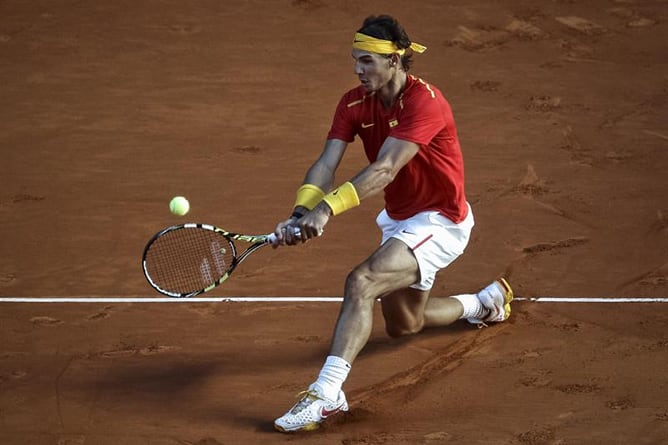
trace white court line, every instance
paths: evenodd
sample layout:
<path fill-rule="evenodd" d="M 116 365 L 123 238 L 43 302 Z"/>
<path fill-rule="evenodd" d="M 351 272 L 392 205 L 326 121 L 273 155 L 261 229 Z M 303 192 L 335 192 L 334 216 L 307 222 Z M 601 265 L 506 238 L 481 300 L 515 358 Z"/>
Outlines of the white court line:
<path fill-rule="evenodd" d="M 575 297 L 535 297 L 529 298 L 517 297 L 512 301 L 526 301 L 548 303 L 625 303 L 668 303 L 668 298 L 610 298 Z"/>
<path fill-rule="evenodd" d="M 205 297 L 183 298 L 159 297 L 153 298 L 147 297 L 45 297 L 41 298 L 33 297 L 0 297 L 0 303 L 201 303 L 224 302 L 337 302 L 343 301 L 343 297 Z M 668 298 L 600 298 L 578 297 L 516 297 L 513 301 L 524 301 L 542 303 L 668 303 Z"/>

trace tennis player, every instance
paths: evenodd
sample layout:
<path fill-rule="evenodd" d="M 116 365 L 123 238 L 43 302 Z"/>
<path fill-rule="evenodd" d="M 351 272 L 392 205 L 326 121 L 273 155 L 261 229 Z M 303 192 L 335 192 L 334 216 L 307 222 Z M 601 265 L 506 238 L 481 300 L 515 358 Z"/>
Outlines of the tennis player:
<path fill-rule="evenodd" d="M 393 337 L 414 334 L 426 327 L 446 326 L 460 319 L 479 324 L 505 321 L 510 314 L 513 294 L 508 282 L 502 278 L 493 282 L 476 294 L 458 295 L 446 298 L 429 298 L 437 271 L 451 264 L 466 248 L 475 219 L 464 192 L 464 166 L 455 124 L 450 106 L 439 90 L 424 80 L 408 73 L 414 53 L 423 53 L 427 47 L 412 42 L 400 24 L 391 15 L 369 16 L 355 35 L 352 48 L 355 72 L 361 85 L 344 94 L 339 103 L 322 153 L 306 173 L 304 184 L 298 189 L 293 215 L 277 225 L 275 233 L 282 244 L 292 245 L 319 236 L 330 219 L 359 205 L 361 200 L 384 191 L 385 207 L 376 218 L 383 237 L 380 247 L 351 271 L 346 280 L 344 298 L 333 336 L 330 352 L 316 380 L 299 396 L 299 401 L 283 416 L 275 420 L 275 429 L 284 432 L 316 429 L 328 416 L 349 409 L 342 387 L 358 354 L 367 342 L 371 332 L 374 301 L 380 298 L 387 333 Z M 369 165 L 348 181 L 333 189 L 334 175 L 348 145 L 357 135 L 362 141 Z M 295 235 L 295 228 L 300 228 L 300 236 Z"/>

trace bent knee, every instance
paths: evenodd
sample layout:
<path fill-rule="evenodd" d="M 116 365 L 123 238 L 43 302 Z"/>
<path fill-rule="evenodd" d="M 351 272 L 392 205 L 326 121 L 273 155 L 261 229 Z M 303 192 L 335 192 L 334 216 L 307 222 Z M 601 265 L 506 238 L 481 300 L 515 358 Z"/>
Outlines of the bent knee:
<path fill-rule="evenodd" d="M 424 322 L 415 321 L 410 323 L 386 323 L 386 331 L 389 336 L 395 338 L 411 335 L 418 333 L 424 328 Z"/>
<path fill-rule="evenodd" d="M 366 296 L 375 296 L 375 289 L 376 277 L 366 268 L 361 266 L 352 270 L 348 275 L 346 281 L 346 295 L 353 296 L 359 298 L 363 298 Z"/>

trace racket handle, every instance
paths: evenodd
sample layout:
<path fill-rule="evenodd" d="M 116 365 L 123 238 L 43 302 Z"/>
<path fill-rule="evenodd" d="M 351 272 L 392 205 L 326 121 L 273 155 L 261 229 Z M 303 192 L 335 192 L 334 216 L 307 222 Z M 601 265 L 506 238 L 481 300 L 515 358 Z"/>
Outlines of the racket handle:
<path fill-rule="evenodd" d="M 267 235 L 267 242 L 270 244 L 275 245 L 277 242 L 277 238 L 275 234 L 273 233 L 269 233 L 271 234 Z M 294 236 L 300 236 L 301 234 L 301 232 L 299 228 L 295 228 L 294 234 L 296 235 Z"/>

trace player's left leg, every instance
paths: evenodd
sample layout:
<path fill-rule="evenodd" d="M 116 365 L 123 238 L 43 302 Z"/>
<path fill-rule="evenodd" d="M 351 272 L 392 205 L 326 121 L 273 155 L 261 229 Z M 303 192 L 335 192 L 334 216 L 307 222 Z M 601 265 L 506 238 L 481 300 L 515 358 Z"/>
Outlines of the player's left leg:
<path fill-rule="evenodd" d="M 414 334 L 419 332 L 425 327 L 448 326 L 463 317 L 463 306 L 459 300 L 452 298 L 429 298 L 430 290 L 423 290 L 412 288 L 405 288 L 384 296 L 381 300 L 381 305 L 386 327 L 386 332 L 392 337 L 396 337 Z"/>
<path fill-rule="evenodd" d="M 411 288 L 399 290 L 382 297 L 381 304 L 387 332 L 391 337 L 398 337 L 417 333 L 426 327 L 439 327 L 449 325 L 464 318 L 470 323 L 482 326 L 487 322 L 502 322 L 509 318 L 511 310 L 510 304 L 513 299 L 513 292 L 506 279 L 500 278 L 484 288 L 476 294 L 464 294 L 447 297 L 429 297 L 430 291 Z"/>
<path fill-rule="evenodd" d="M 466 319 L 470 322 L 478 324 L 488 321 L 502 321 L 508 318 L 510 311 L 510 302 L 513 297 L 511 288 L 504 279 L 497 280 L 476 294 L 464 294 L 446 298 L 440 297 L 430 298 L 429 295 L 438 271 L 450 265 L 464 250 L 468 242 L 473 224 L 473 217 L 471 211 L 463 223 L 457 224 L 434 212 L 425 212 L 403 221 L 397 221 L 390 218 L 385 212 L 381 212 L 376 220 L 383 231 L 383 240 L 391 239 L 404 242 L 418 266 L 418 275 L 410 287 L 397 290 L 382 297 L 381 302 L 388 334 L 394 337 L 417 333 L 425 327 L 447 326 L 460 319 Z"/>

